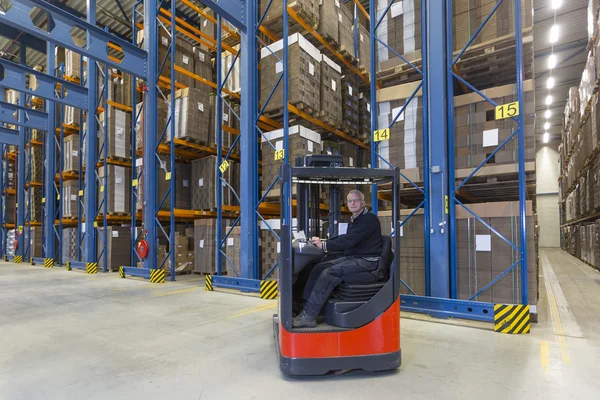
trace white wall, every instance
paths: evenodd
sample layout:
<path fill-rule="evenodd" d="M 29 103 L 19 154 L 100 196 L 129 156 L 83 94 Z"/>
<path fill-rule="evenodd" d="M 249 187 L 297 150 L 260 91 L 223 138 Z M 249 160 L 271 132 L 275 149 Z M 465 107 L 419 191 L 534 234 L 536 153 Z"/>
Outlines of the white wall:
<path fill-rule="evenodd" d="M 559 155 L 556 148 L 557 145 L 550 144 L 542 146 L 537 152 L 536 157 L 537 203 L 538 221 L 540 229 L 540 247 L 560 247 L 560 229 L 558 187 L 558 180 L 559 172 L 558 163 Z"/>

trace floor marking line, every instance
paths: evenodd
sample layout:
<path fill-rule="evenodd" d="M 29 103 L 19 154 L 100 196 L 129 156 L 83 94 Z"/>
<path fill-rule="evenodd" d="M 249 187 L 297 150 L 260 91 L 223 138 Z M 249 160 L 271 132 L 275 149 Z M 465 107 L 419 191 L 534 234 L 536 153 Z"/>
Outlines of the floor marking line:
<path fill-rule="evenodd" d="M 206 288 L 198 286 L 197 287 L 193 287 L 181 289 L 174 290 L 170 291 L 166 291 L 158 293 L 153 294 L 153 296 L 158 297 L 173 295 L 181 294 L 190 292 Z"/>
<path fill-rule="evenodd" d="M 541 341 L 540 344 L 540 362 L 541 366 L 545 371 L 546 372 L 549 367 L 550 364 L 549 359 L 549 349 L 548 342 L 546 341 Z"/>
<path fill-rule="evenodd" d="M 225 318 L 225 320 L 228 320 L 247 315 L 255 313 L 261 311 L 273 308 L 277 306 L 277 303 L 273 304 L 271 304 L 264 306 L 259 306 L 253 309 L 251 309 L 247 311 L 239 313 L 229 317 Z"/>

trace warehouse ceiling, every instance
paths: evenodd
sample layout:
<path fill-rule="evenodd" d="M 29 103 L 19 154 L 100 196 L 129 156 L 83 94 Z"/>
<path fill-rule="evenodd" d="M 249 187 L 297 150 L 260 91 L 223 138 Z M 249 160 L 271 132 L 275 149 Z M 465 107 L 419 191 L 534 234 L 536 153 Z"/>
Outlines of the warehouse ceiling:
<path fill-rule="evenodd" d="M 587 0 L 563 0 L 562 5 L 556 12 L 551 6 L 551 0 L 534 0 L 534 63 L 536 95 L 536 135 L 541 141 L 544 131 L 544 124 L 546 120 L 544 114 L 547 108 L 545 101 L 550 91 L 554 101 L 549 108 L 552 114 L 549 120 L 551 126 L 549 130 L 551 140 L 559 140 L 564 117 L 564 113 L 569 87 L 579 86 L 587 57 L 586 47 L 588 42 L 587 21 Z M 546 86 L 549 75 L 548 58 L 553 53 L 557 58 L 557 65 L 551 73 L 556 82 L 554 88 L 549 91 Z M 549 40 L 550 27 L 554 24 L 559 27 L 558 41 L 553 46 Z"/>

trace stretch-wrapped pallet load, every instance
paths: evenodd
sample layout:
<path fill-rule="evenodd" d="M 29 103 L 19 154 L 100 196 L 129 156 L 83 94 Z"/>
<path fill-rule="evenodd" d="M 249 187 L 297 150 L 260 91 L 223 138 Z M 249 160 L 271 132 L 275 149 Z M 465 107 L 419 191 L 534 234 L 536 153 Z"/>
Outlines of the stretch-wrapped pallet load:
<path fill-rule="evenodd" d="M 78 233 L 77 228 L 63 228 L 62 233 L 62 261 L 63 263 L 67 261 L 79 260 L 79 244 Z"/>
<path fill-rule="evenodd" d="M 73 106 L 66 106 L 64 107 L 63 116 L 63 122 L 68 125 L 71 125 L 75 127 L 78 127 L 80 123 L 80 109 L 72 107 Z"/>
<path fill-rule="evenodd" d="M 31 162 L 31 181 L 36 182 L 42 182 L 43 178 L 43 146 L 32 145 Z M 69 137 L 73 136 L 78 137 L 75 135 L 70 135 Z M 66 138 L 65 139 L 65 145 L 66 143 Z"/>
<path fill-rule="evenodd" d="M 319 23 L 319 6 L 320 0 L 292 0 L 287 3 L 287 7 L 293 10 L 311 27 L 316 28 Z M 279 1 L 260 0 L 260 8 L 259 15 L 262 16 L 265 12 L 268 5 L 269 8 L 263 21 L 263 25 L 270 27 L 277 31 L 281 29 L 281 25 L 283 14 L 283 2 Z M 290 22 L 292 19 L 290 16 Z"/>
<path fill-rule="evenodd" d="M 225 253 L 227 257 L 224 265 L 227 276 L 234 277 L 241 277 L 241 268 L 242 270 L 241 262 L 240 251 L 241 247 L 240 242 L 241 232 L 241 228 L 239 225 L 231 228 L 227 225 L 225 232 L 227 232 L 231 229 L 231 232 L 225 242 Z"/>
<path fill-rule="evenodd" d="M 368 77 L 370 73 L 370 62 L 371 58 L 370 49 L 370 36 L 368 28 L 367 28 L 361 24 L 358 25 L 359 33 L 358 37 L 359 41 L 359 66 L 361 67 Z"/>
<path fill-rule="evenodd" d="M 455 163 L 456 169 L 477 167 L 506 139 L 513 133 L 516 127 L 514 121 L 510 118 L 495 120 L 495 107 L 477 94 L 472 93 L 455 97 L 454 101 L 455 109 L 454 119 L 455 123 Z M 525 121 L 525 161 L 535 161 L 535 95 L 531 81 L 526 81 L 524 85 L 524 104 L 520 105 L 520 111 Z M 515 85 L 506 85 L 499 87 L 487 89 L 484 94 L 498 104 L 507 104 L 517 100 L 517 94 Z M 490 160 L 489 164 L 510 164 L 518 162 L 518 143 L 516 135 L 514 139 L 510 141 Z"/>
<path fill-rule="evenodd" d="M 385 70 L 404 63 L 395 53 L 399 54 L 410 61 L 413 61 L 421 58 L 421 11 L 419 0 L 405 0 L 401 2 L 395 2 L 388 8 L 389 0 L 377 0 L 377 17 L 382 20 L 377 30 L 377 36 L 394 51 L 392 51 L 381 43 L 377 43 L 377 58 L 380 70 Z M 387 8 L 387 13 L 383 16 Z"/>
<path fill-rule="evenodd" d="M 98 205 L 101 202 L 106 191 L 107 199 L 106 203 L 108 214 L 129 214 L 131 209 L 131 189 L 132 185 L 131 174 L 131 168 L 115 165 L 107 165 L 106 184 L 105 181 L 105 166 L 97 168 L 97 175 L 100 180 L 98 194 Z M 105 211 L 102 208 L 101 212 Z"/>
<path fill-rule="evenodd" d="M 588 56 L 584 70 L 582 74 L 582 77 L 579 88 L 580 108 L 579 110 L 582 117 L 586 114 L 586 112 L 589 108 L 589 103 L 591 100 L 595 90 L 597 79 L 595 60 L 595 58 L 592 51 L 588 55 Z"/>
<path fill-rule="evenodd" d="M 16 237 L 16 233 L 14 229 L 10 229 L 12 230 L 8 230 L 7 235 L 6 244 L 7 242 L 6 252 L 6 256 L 10 257 L 14 257 L 15 253 L 14 242 Z"/>
<path fill-rule="evenodd" d="M 221 255 L 216 242 L 216 234 L 217 220 L 213 218 L 194 220 L 194 272 L 199 273 L 212 274 L 217 272 L 216 260 L 217 255 L 221 256 L 223 272 L 225 271 L 225 257 Z M 231 222 L 227 220 L 222 220 L 222 226 L 223 238 L 226 233 L 226 225 Z"/>
<path fill-rule="evenodd" d="M 69 135 L 64 138 L 63 157 L 63 171 L 79 171 L 79 150 L 80 144 L 78 135 Z"/>
<path fill-rule="evenodd" d="M 194 67 L 194 74 L 208 81 L 214 82 L 214 76 L 213 69 L 212 58 L 209 52 L 204 50 L 200 47 L 193 47 Z M 194 80 L 194 87 L 197 89 L 209 90 L 209 86 L 195 79 Z"/>
<path fill-rule="evenodd" d="M 271 132 L 266 132 L 262 138 L 261 148 L 262 156 L 262 185 L 263 195 L 276 178 L 283 160 L 275 160 L 276 151 L 283 150 L 283 129 L 279 129 Z M 320 134 L 301 125 L 289 126 L 289 156 L 290 163 L 293 163 L 297 157 L 301 157 L 312 154 L 320 154 L 322 151 L 322 143 Z M 277 183 L 268 194 L 268 199 L 279 199 L 280 193 L 280 188 Z M 295 186 L 291 189 L 295 194 Z"/>
<path fill-rule="evenodd" d="M 78 218 L 78 193 L 79 191 L 78 180 L 68 180 L 63 182 L 63 189 L 61 197 L 63 211 L 63 217 L 68 218 Z"/>
<path fill-rule="evenodd" d="M 231 92 L 235 93 L 239 93 L 241 89 L 241 78 L 240 69 L 241 63 L 240 59 L 230 52 L 228 51 L 223 51 L 222 62 L 221 76 L 224 83 L 224 88 Z M 239 52 L 239 44 L 233 47 Z M 225 96 L 229 95 L 229 93 L 224 93 Z"/>
<path fill-rule="evenodd" d="M 42 257 L 42 229 L 41 225 L 36 227 L 30 227 L 29 238 L 30 249 L 30 253 L 32 257 Z"/>
<path fill-rule="evenodd" d="M 204 145 L 207 143 L 209 135 L 210 103 L 209 92 L 205 89 L 185 88 L 176 91 L 175 100 L 175 138 L 181 139 Z M 170 143 L 171 134 L 171 130 L 167 128 L 166 137 L 166 141 Z M 170 119 L 170 106 L 167 109 L 167 119 Z M 168 97 L 170 103 L 170 93 Z"/>
<path fill-rule="evenodd" d="M 358 86 L 354 76 L 348 75 L 342 77 L 341 83 L 342 101 L 342 129 L 344 132 L 356 137 L 358 136 L 359 124 L 359 95 Z"/>
<path fill-rule="evenodd" d="M 294 34 L 288 37 L 288 79 L 289 85 L 288 102 L 300 108 L 305 112 L 311 114 L 320 110 L 320 96 L 321 74 L 320 62 L 322 57 L 319 50 L 300 34 Z M 260 69 L 261 73 L 261 85 L 260 100 L 261 104 L 265 104 L 271 92 L 276 85 L 283 70 L 283 65 L 281 61 L 283 44 L 283 40 L 279 40 L 269 46 L 261 49 Z M 273 114 L 283 108 L 283 85 L 278 85 L 264 111 Z"/>
<path fill-rule="evenodd" d="M 496 0 L 457 0 L 453 2 L 453 33 L 454 51 L 460 51 L 466 45 L 477 30 L 498 3 Z M 485 25 L 479 34 L 471 44 L 476 45 L 488 42 L 492 42 L 496 39 L 504 37 L 508 35 L 514 35 L 515 31 L 515 9 L 514 2 L 502 2 L 496 11 Z M 522 26 L 523 30 L 532 27 L 533 19 L 533 9 L 532 0 L 524 0 L 521 4 Z"/>
<path fill-rule="evenodd" d="M 104 243 L 103 239 L 104 231 L 106 229 L 107 237 L 106 247 L 107 261 L 106 267 L 108 271 L 118 271 L 120 266 L 131 265 L 131 255 L 132 251 L 131 244 L 131 227 L 113 226 L 108 226 L 106 227 L 99 227 L 97 238 L 97 248 L 99 252 L 103 249 Z M 104 270 L 105 262 L 104 255 L 98 261 L 98 266 L 99 270 Z"/>
<path fill-rule="evenodd" d="M 12 195 L 6 195 L 4 198 L 5 205 L 4 212 L 5 217 L 6 221 L 6 224 L 14 224 L 16 219 L 16 208 L 15 210 L 16 202 L 16 196 Z"/>
<path fill-rule="evenodd" d="M 371 109 L 369 97 L 368 93 L 363 92 L 359 94 L 359 110 L 358 137 L 362 140 L 369 141 L 371 136 Z"/>
<path fill-rule="evenodd" d="M 31 192 L 31 199 L 29 204 L 30 206 L 30 220 L 34 222 L 41 222 L 42 218 L 42 209 L 43 187 L 32 187 L 29 189 Z"/>
<path fill-rule="evenodd" d="M 114 102 L 128 106 L 132 104 L 132 80 L 131 75 L 117 72 L 119 71 L 111 67 L 109 70 L 109 79 L 110 79 L 108 87 L 109 89 L 109 93 L 108 100 L 114 101 Z"/>
<path fill-rule="evenodd" d="M 321 71 L 321 75 L 322 83 L 320 87 L 320 96 L 321 104 L 319 117 L 323 120 L 336 127 L 341 126 L 342 120 L 342 72 L 341 67 L 328 57 L 322 54 Z"/>
<path fill-rule="evenodd" d="M 173 249 L 175 253 L 175 266 L 174 271 L 176 275 L 192 272 L 194 265 L 194 253 L 189 251 L 189 241 L 188 237 L 184 235 L 176 234 Z M 169 261 L 164 264 L 164 268 L 166 277 L 171 277 L 171 268 L 170 255 L 169 257 Z"/>
<path fill-rule="evenodd" d="M 407 105 L 405 99 L 380 102 L 378 114 L 378 126 L 382 129 L 390 127 L 390 140 L 379 142 L 379 153 L 382 157 L 393 165 L 400 168 L 402 173 L 413 182 L 420 182 L 423 178 L 423 130 L 422 107 L 422 98 L 415 96 Z M 378 168 L 385 168 L 389 167 L 383 160 L 378 159 Z M 392 126 L 391 124 L 398 115 L 396 121 Z M 404 107 L 404 111 L 400 113 Z"/>
<path fill-rule="evenodd" d="M 87 58 L 81 56 L 81 54 L 75 51 L 69 49 L 64 50 L 65 57 L 64 64 L 64 74 L 65 76 L 79 80 L 81 78 L 81 74 L 82 60 L 84 64 L 83 67 L 84 75 L 85 77 L 85 63 L 87 63 Z M 81 38 L 77 38 L 73 37 L 73 40 L 76 46 L 80 47 L 84 47 L 86 44 L 86 40 Z M 58 65 L 60 64 L 59 60 L 57 59 Z"/>
<path fill-rule="evenodd" d="M 354 22 L 354 17 L 353 13 L 349 8 L 345 7 L 340 7 L 338 11 L 338 39 L 339 51 L 345 56 L 350 56 L 351 58 L 355 58 L 354 47 L 354 36 L 353 32 Z"/>
<path fill-rule="evenodd" d="M 512 247 L 482 224 L 460 206 L 457 206 L 457 258 L 458 280 L 458 295 L 459 299 L 467 300 L 518 261 L 520 256 L 518 252 L 513 251 Z M 472 204 L 467 207 L 502 235 L 518 247 L 520 242 L 519 202 L 500 202 L 498 203 Z M 523 284 L 520 278 L 519 265 L 496 283 L 489 289 L 473 300 L 496 303 L 513 304 L 520 301 L 521 288 Z M 526 208 L 527 256 L 529 304 L 536 305 L 538 296 L 538 269 L 537 258 L 536 233 L 531 201 L 527 201 Z"/>
<path fill-rule="evenodd" d="M 424 234 L 424 214 L 421 208 L 409 219 L 404 224 L 399 230 L 400 242 L 400 248 L 399 252 L 401 267 L 401 279 L 418 295 L 425 295 L 425 257 Z M 378 215 L 380 222 L 383 235 L 389 236 L 393 230 L 392 211 L 380 211 Z M 414 210 L 400 210 L 400 219 L 403 220 Z M 412 294 L 408 289 L 401 285 L 401 294 Z M 394 248 L 395 254 L 398 254 L 398 250 Z"/>
<path fill-rule="evenodd" d="M 222 205 L 239 205 L 235 196 L 227 185 L 223 182 L 219 183 L 216 182 L 216 157 L 211 156 L 192 161 L 191 183 L 192 201 L 192 208 L 198 210 L 213 210 L 217 207 L 216 198 L 216 190 L 222 190 Z M 229 165 L 226 170 L 222 173 L 222 178 L 239 194 L 239 164 L 232 160 L 228 160 Z"/>
<path fill-rule="evenodd" d="M 108 159 L 131 159 L 131 114 L 114 107 L 109 107 L 107 121 L 108 140 L 107 155 Z M 107 113 L 103 112 L 99 114 L 100 127 L 98 130 L 98 140 L 99 138 L 98 148 L 101 149 L 104 144 L 104 119 Z M 104 149 L 101 153 L 100 159 L 104 160 Z"/>
<path fill-rule="evenodd" d="M 191 184 L 192 186 L 191 177 L 191 165 L 186 163 L 176 163 L 176 171 L 175 175 L 176 185 L 176 190 L 175 195 L 176 199 L 175 208 L 188 210 L 192 208 L 191 197 Z"/>
<path fill-rule="evenodd" d="M 166 210 L 170 209 L 171 199 L 170 195 L 165 198 L 170 186 L 170 181 L 166 179 L 170 170 L 170 158 L 166 155 L 159 155 L 157 162 L 157 182 L 156 184 L 157 200 L 159 204 L 163 201 L 161 209 Z M 138 182 L 138 198 L 143 195 L 144 178 L 143 173 L 141 178 Z M 139 176 L 142 171 L 143 162 L 139 158 L 136 164 L 136 176 Z M 138 200 L 136 207 L 137 211 L 142 211 L 142 204 Z"/>

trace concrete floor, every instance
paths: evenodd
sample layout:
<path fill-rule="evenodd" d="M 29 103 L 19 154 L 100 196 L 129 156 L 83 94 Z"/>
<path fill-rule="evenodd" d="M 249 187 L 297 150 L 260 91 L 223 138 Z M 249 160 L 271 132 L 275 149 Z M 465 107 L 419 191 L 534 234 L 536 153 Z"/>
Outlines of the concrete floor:
<path fill-rule="evenodd" d="M 195 275 L 174 284 L 156 285 L 131 279 L 121 280 L 114 273 L 88 276 L 80 272 L 4 263 L 0 267 L 0 399 L 220 399 L 375 399 L 398 398 L 423 399 L 570 399 L 597 398 L 600 391 L 600 274 L 560 250 L 542 250 L 540 314 L 540 323 L 533 325 L 531 335 L 507 336 L 482 329 L 402 318 L 403 366 L 399 372 L 377 375 L 354 372 L 345 375 L 314 379 L 289 380 L 280 375 L 273 345 L 271 318 L 276 304 L 252 297 L 205 291 L 201 279 Z"/>

